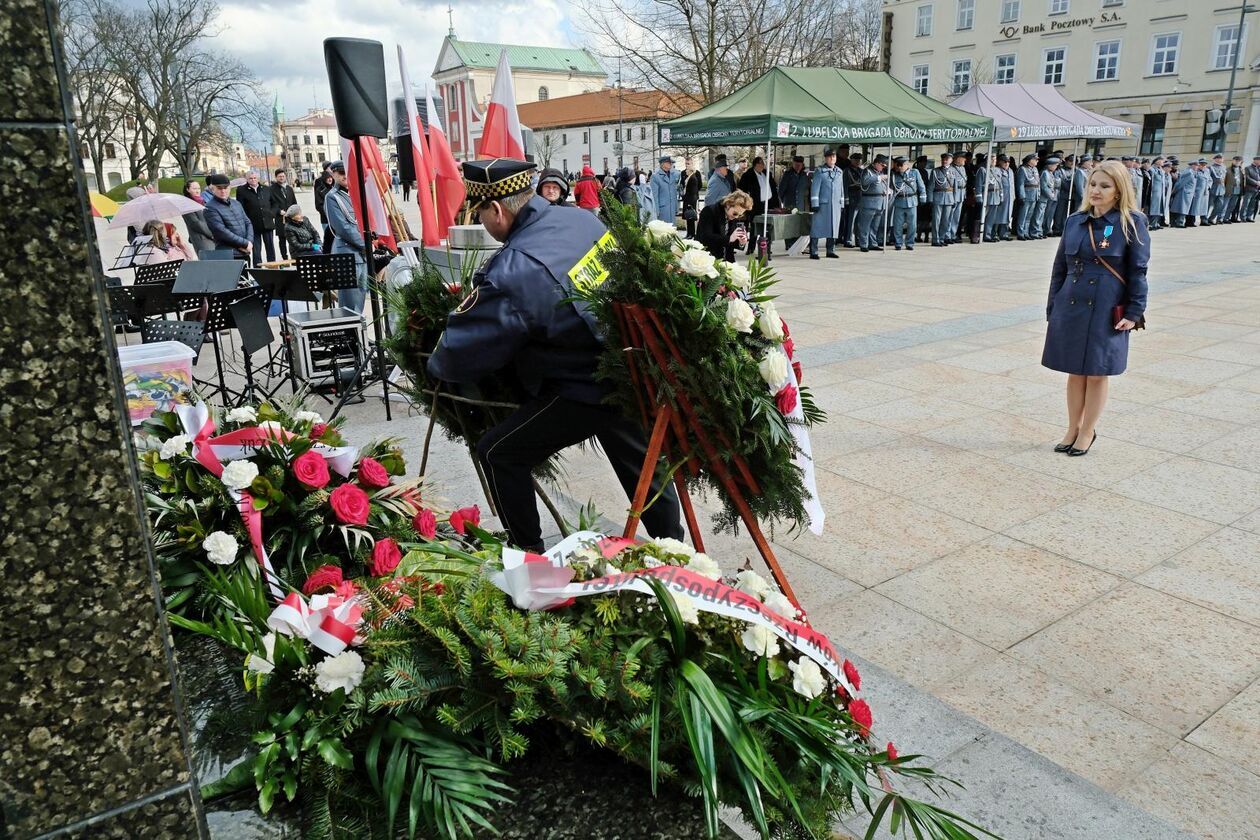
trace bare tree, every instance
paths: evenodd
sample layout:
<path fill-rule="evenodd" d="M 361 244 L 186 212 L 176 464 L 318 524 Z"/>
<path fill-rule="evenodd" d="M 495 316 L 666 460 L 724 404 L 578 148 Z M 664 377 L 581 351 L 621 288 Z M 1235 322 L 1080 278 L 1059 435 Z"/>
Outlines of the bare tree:
<path fill-rule="evenodd" d="M 173 122 L 168 148 L 178 161 L 185 177 L 191 176 L 198 168 L 201 147 L 216 134 L 235 129 L 238 134 L 270 127 L 263 118 L 268 113 L 260 90 L 251 73 L 241 62 L 225 55 L 198 50 L 195 60 L 182 62 L 175 71 Z"/>
<path fill-rule="evenodd" d="M 110 65 L 102 47 L 103 43 L 121 35 L 110 8 L 98 0 L 67 0 L 60 9 L 68 74 L 75 111 L 77 137 L 91 162 L 98 189 L 104 191 L 107 186 L 104 169 L 107 145 L 127 145 L 119 142 L 118 126 L 125 125 L 129 104 L 125 81 Z"/>
<path fill-rule="evenodd" d="M 534 134 L 536 145 L 536 155 L 542 164 L 543 168 L 550 168 L 552 158 L 559 149 L 560 145 L 558 136 L 555 132 L 543 130 Z"/>

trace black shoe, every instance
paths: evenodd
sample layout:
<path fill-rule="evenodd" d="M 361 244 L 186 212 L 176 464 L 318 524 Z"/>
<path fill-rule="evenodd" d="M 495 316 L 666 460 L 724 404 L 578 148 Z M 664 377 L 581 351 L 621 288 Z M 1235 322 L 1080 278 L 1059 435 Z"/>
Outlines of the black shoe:
<path fill-rule="evenodd" d="M 826 254 L 827 259 L 828 258 L 832 258 L 839 259 L 839 255 L 834 252 L 830 252 Z"/>
<path fill-rule="evenodd" d="M 881 246 L 873 246 L 868 250 L 875 251 L 879 251 L 881 252 L 885 249 Z"/>
<path fill-rule="evenodd" d="M 896 251 L 899 251 L 903 250 L 903 246 L 899 245 L 896 245 L 895 248 Z"/>
<path fill-rule="evenodd" d="M 818 260 L 820 259 L 819 255 L 815 254 L 810 254 L 809 257 L 812 260 Z"/>
<path fill-rule="evenodd" d="M 1076 441 L 1075 437 L 1068 443 L 1061 443 L 1054 446 L 1054 452 L 1062 454 L 1070 451 L 1073 447 Z"/>
<path fill-rule="evenodd" d="M 1091 440 L 1090 446 L 1084 449 L 1079 449 L 1074 446 L 1069 448 L 1066 454 L 1070 457 L 1077 457 L 1086 455 L 1092 448 L 1093 442 L 1096 441 L 1097 436 L 1096 431 Z"/>
<path fill-rule="evenodd" d="M 910 251 L 914 250 L 914 246 L 912 245 L 906 245 L 906 250 Z"/>
<path fill-rule="evenodd" d="M 870 249 L 866 247 L 862 247 L 861 246 L 860 251 L 864 253 L 869 252 Z"/>

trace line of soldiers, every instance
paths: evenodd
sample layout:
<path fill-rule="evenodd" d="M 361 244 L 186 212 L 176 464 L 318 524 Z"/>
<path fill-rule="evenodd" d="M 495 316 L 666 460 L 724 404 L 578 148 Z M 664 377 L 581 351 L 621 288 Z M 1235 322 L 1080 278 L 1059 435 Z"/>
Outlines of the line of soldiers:
<path fill-rule="evenodd" d="M 799 155 L 783 175 L 782 207 L 813 213 L 808 255 L 818 260 L 818 241 L 826 241 L 826 255 L 834 258 L 836 243 L 866 251 L 882 251 L 885 244 L 910 251 L 920 239 L 940 248 L 969 239 L 972 243 L 1040 239 L 1060 236 L 1068 216 L 1081 204 L 1096 157 L 1058 152 L 1025 155 L 1017 166 L 1014 157 L 999 153 L 991 169 L 984 153 L 942 152 L 939 166 L 928 169 L 926 156 L 910 164 L 906 157 L 877 154 L 867 167 L 861 154 L 851 154 L 847 160 L 830 147 L 824 151 L 824 164 L 808 174 Z M 1129 156 L 1120 157 L 1133 179 L 1134 193 L 1151 229 L 1255 221 L 1260 204 L 1260 154 L 1246 167 L 1239 155 L 1227 167 L 1218 153 L 1210 163 L 1202 157 L 1182 164 L 1176 157 L 1145 159 Z"/>

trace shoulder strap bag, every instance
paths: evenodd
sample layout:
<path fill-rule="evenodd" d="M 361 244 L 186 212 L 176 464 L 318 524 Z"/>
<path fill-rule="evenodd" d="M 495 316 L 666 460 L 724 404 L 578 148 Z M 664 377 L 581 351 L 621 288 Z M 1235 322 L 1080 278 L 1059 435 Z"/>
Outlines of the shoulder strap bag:
<path fill-rule="evenodd" d="M 1127 283 L 1120 273 L 1111 265 L 1107 262 L 1106 258 L 1099 254 L 1094 234 L 1092 221 L 1087 219 L 1085 223 L 1088 230 L 1092 249 L 1097 260 L 1102 265 L 1117 279 L 1125 290 L 1127 299 Z M 1125 305 L 1121 303 L 1112 308 L 1112 320 L 1113 326 L 1125 317 Z M 1146 329 L 1146 320 L 1144 314 L 1137 319 L 1133 331 Z"/>

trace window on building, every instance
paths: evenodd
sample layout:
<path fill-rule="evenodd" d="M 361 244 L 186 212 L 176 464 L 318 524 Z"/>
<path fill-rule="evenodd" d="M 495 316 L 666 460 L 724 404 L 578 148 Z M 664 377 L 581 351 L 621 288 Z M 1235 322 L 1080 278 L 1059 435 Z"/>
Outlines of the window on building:
<path fill-rule="evenodd" d="M 1051 15 L 1058 15 L 1068 13 L 1070 4 L 1070 0 L 1049 0 L 1049 9 L 1048 13 Z"/>
<path fill-rule="evenodd" d="M 1005 23 L 1012 23 L 1019 20 L 1021 8 L 1021 4 L 1020 0 L 1003 0 L 1001 7 L 1001 13 L 1000 22 Z"/>
<path fill-rule="evenodd" d="M 313 163 L 313 154 L 307 151 L 304 155 L 304 159 L 306 163 Z"/>
<path fill-rule="evenodd" d="M 567 133 L 562 132 L 561 135 L 561 145 L 567 145 Z"/>
<path fill-rule="evenodd" d="M 136 126 L 136 122 L 134 116 L 126 116 L 124 121 L 125 127 L 129 130 L 135 130 Z"/>
<path fill-rule="evenodd" d="M 911 80 L 912 86 L 915 91 L 922 95 L 927 95 L 929 86 L 929 66 L 925 64 L 912 66 Z"/>
<path fill-rule="evenodd" d="M 549 89 L 545 86 L 540 86 L 538 90 L 538 96 L 537 94 L 538 101 L 546 101 L 549 97 Z"/>
<path fill-rule="evenodd" d="M 1114 80 L 1118 78 L 1118 64 L 1120 53 L 1120 40 L 1115 40 L 1099 42 L 1096 46 L 1094 81 Z"/>
<path fill-rule="evenodd" d="M 317 155 L 318 161 L 322 163 L 326 161 L 325 153 L 321 151 Z"/>
<path fill-rule="evenodd" d="M 1095 160 L 1101 160 L 1105 155 L 1105 140 L 1095 138 L 1085 140 L 1085 154 L 1093 156 Z"/>
<path fill-rule="evenodd" d="M 582 144 L 589 144 L 589 131 L 582 131 Z"/>
<path fill-rule="evenodd" d="M 1139 150 L 1139 155 L 1156 155 L 1162 153 L 1162 148 L 1164 137 L 1166 121 L 1166 114 L 1162 113 L 1144 115 Z"/>
<path fill-rule="evenodd" d="M 621 142 L 621 129 L 614 129 L 614 142 Z"/>
<path fill-rule="evenodd" d="M 969 30 L 973 28 L 975 12 L 975 0 L 957 0 L 956 30 Z"/>
<path fill-rule="evenodd" d="M 646 127 L 640 127 L 640 141 L 646 141 Z"/>
<path fill-rule="evenodd" d="M 303 135 L 303 145 L 309 145 L 311 144 L 310 135 Z"/>
<path fill-rule="evenodd" d="M 603 142 L 607 143 L 609 140 L 609 131 L 604 129 L 603 134 Z"/>
<path fill-rule="evenodd" d="M 971 86 L 972 63 L 971 59 L 962 59 L 953 61 L 952 68 L 952 80 L 951 91 L 952 95 L 960 95 L 966 92 Z"/>
<path fill-rule="evenodd" d="M 1124 0 L 1102 0 L 1102 7 L 1120 6 L 1124 4 Z"/>
<path fill-rule="evenodd" d="M 1151 75 L 1174 75 L 1177 71 L 1177 66 L 1180 42 L 1180 32 L 1154 35 L 1152 42 L 1152 52 Z"/>
<path fill-rule="evenodd" d="M 1204 111 L 1204 125 L 1201 146 L 1201 152 L 1207 154 L 1223 153 L 1225 143 L 1224 124 L 1223 120 L 1218 121 L 1216 132 L 1209 132 L 1210 112 Z"/>
<path fill-rule="evenodd" d="M 1056 47 L 1043 50 L 1043 84 L 1060 85 L 1064 83 L 1066 47 Z"/>
<path fill-rule="evenodd" d="M 324 145 L 324 135 L 316 135 L 316 145 Z"/>
<path fill-rule="evenodd" d="M 291 135 L 290 139 L 291 141 L 291 145 L 296 146 L 298 145 L 298 135 Z"/>
<path fill-rule="evenodd" d="M 567 159 L 562 159 L 562 171 L 568 175 L 569 171 Z"/>
<path fill-rule="evenodd" d="M 1212 55 L 1213 69 L 1221 70 L 1230 69 L 1235 65 L 1239 51 L 1239 31 L 1240 27 L 1236 24 L 1218 26 L 1215 28 Z"/>
<path fill-rule="evenodd" d="M 606 172 L 609 170 L 609 158 L 605 157 L 601 160 L 603 160 L 603 171 Z"/>
<path fill-rule="evenodd" d="M 1016 80 L 1016 54 L 1004 54 L 995 57 L 993 80 L 993 84 L 1013 84 Z"/>
<path fill-rule="evenodd" d="M 929 4 L 918 6 L 917 11 L 915 33 L 916 37 L 927 37 L 931 35 L 932 31 L 933 5 Z"/>
<path fill-rule="evenodd" d="M 109 159 L 114 159 L 116 156 L 115 144 L 111 143 L 104 143 L 104 158 Z"/>

